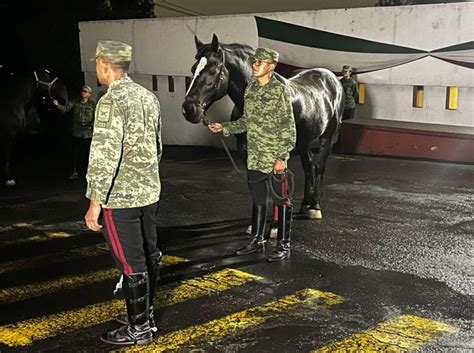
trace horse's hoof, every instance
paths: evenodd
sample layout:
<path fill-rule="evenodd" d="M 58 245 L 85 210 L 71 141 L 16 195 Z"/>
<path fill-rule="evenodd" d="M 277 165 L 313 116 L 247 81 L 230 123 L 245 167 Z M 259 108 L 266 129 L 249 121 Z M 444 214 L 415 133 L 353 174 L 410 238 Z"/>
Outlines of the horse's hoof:
<path fill-rule="evenodd" d="M 16 184 L 15 180 L 11 179 L 12 180 L 8 180 L 5 182 L 5 186 L 10 187 L 16 186 Z"/>
<path fill-rule="evenodd" d="M 252 232 L 252 225 L 249 225 L 246 231 L 247 232 L 245 233 L 250 235 Z"/>
<path fill-rule="evenodd" d="M 300 209 L 299 213 L 304 215 L 305 214 L 307 213 L 309 209 L 309 205 L 302 205 Z"/>
<path fill-rule="evenodd" d="M 306 214 L 309 219 L 322 219 L 322 215 L 321 210 L 313 209 L 308 209 Z"/>

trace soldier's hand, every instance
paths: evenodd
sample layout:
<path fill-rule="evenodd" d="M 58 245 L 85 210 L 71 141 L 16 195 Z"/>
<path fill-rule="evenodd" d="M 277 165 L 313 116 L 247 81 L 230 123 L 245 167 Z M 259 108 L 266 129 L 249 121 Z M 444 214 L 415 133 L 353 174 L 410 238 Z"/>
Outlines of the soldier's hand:
<path fill-rule="evenodd" d="M 285 170 L 286 166 L 285 161 L 281 160 L 277 159 L 279 160 L 275 160 L 273 166 L 273 172 L 276 174 L 283 174 Z"/>
<path fill-rule="evenodd" d="M 218 133 L 222 131 L 223 129 L 223 127 L 221 123 L 215 122 L 208 125 L 209 129 L 209 130 L 213 132 L 214 133 Z"/>
<path fill-rule="evenodd" d="M 98 219 L 100 215 L 101 209 L 101 205 L 98 203 L 91 201 L 90 204 L 89 208 L 84 218 L 87 228 L 93 231 L 99 231 L 102 229 L 102 225 L 98 224 Z"/>
<path fill-rule="evenodd" d="M 53 105 L 58 106 L 59 106 L 59 104 L 57 100 L 53 99 L 52 102 Z"/>

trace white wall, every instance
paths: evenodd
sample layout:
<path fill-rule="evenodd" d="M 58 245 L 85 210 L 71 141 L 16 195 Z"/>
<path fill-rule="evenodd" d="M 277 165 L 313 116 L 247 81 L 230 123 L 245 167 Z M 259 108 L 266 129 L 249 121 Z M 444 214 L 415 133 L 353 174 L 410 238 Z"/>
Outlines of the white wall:
<path fill-rule="evenodd" d="M 134 62 L 131 69 L 132 76 L 145 86 L 151 89 L 152 75 L 159 75 L 158 94 L 163 112 L 163 139 L 166 144 L 219 145 L 219 141 L 209 134 L 202 125 L 193 125 L 185 121 L 180 112 L 185 93 L 184 76 L 190 76 L 190 69 L 195 61 L 194 33 L 205 42 L 209 42 L 214 32 L 223 43 L 236 42 L 258 47 L 258 38 L 254 15 L 236 15 L 235 16 L 191 17 L 138 20 L 86 22 L 80 23 L 80 33 L 82 68 L 89 83 L 96 85 L 90 74 L 94 71 L 94 63 L 89 60 L 94 54 L 97 41 L 106 39 L 121 40 L 134 46 Z M 445 126 L 456 126 L 464 129 L 465 133 L 474 133 L 474 70 L 448 63 L 431 57 L 427 57 L 398 67 L 358 75 L 358 80 L 366 84 L 366 105 L 358 106 L 356 117 L 377 121 L 386 120 Z M 360 38 L 426 50 L 432 50 L 474 40 L 474 2 L 436 5 L 364 8 L 260 14 L 264 17 Z M 227 98 L 208 111 L 210 120 L 228 120 L 232 106 Z M 445 110 L 446 86 L 459 86 L 459 105 L 457 110 Z M 413 85 L 425 85 L 425 108 L 412 108 Z M 175 93 L 168 92 L 168 74 L 175 77 Z"/>

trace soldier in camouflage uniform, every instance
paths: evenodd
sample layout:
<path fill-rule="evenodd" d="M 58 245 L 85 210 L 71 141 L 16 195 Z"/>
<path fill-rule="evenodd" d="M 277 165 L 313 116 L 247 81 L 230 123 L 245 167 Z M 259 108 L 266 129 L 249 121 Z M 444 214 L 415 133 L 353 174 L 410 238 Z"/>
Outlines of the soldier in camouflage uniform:
<path fill-rule="evenodd" d="M 266 48 L 258 48 L 255 53 L 252 68 L 255 81 L 251 82 L 246 89 L 244 99 L 244 114 L 240 119 L 232 122 L 210 124 L 209 128 L 213 133 L 223 132 L 224 136 L 247 132 L 248 158 L 247 163 L 249 188 L 253 200 L 252 223 L 252 238 L 251 242 L 236 252 L 239 256 L 264 250 L 265 238 L 265 225 L 270 186 L 286 197 L 273 200 L 277 203 L 279 212 L 278 225 L 278 245 L 269 258 L 270 262 L 289 258 L 290 250 L 291 202 L 286 194 L 287 186 L 284 174 L 290 151 L 295 147 L 296 139 L 296 130 L 289 89 L 274 77 L 273 72 L 277 64 L 279 55 L 276 51 Z"/>
<path fill-rule="evenodd" d="M 147 344 L 153 341 L 152 331 L 157 331 L 153 318 L 153 300 L 159 273 L 159 262 L 161 254 L 157 246 L 156 217 L 160 192 L 159 163 L 162 149 L 160 133 L 161 125 L 160 105 L 154 94 L 132 81 L 127 72 L 132 56 L 132 48 L 124 43 L 112 41 L 102 41 L 98 43 L 95 57 L 97 77 L 100 82 L 109 86 L 107 92 L 99 101 L 97 105 L 87 179 L 88 185 L 86 195 L 90 200 L 90 206 L 85 216 L 85 220 L 89 229 L 99 231 L 103 227 L 97 222 L 102 208 L 105 225 L 103 232 L 118 269 L 122 272 L 123 285 L 127 306 L 127 317 L 118 317 L 125 325 L 116 330 L 104 334 L 101 338 L 104 342 L 121 345 L 136 344 Z"/>
<path fill-rule="evenodd" d="M 60 105 L 57 100 L 53 100 L 52 102 L 58 109 L 61 113 L 66 113 L 72 110 L 73 114 L 73 126 L 72 130 L 73 142 L 73 171 L 69 179 L 76 179 L 79 175 L 84 178 L 87 168 L 87 158 L 89 153 L 93 130 L 95 105 L 94 101 L 90 99 L 92 92 L 91 87 L 84 85 L 81 90 L 79 99 L 73 100 L 65 105 Z"/>
<path fill-rule="evenodd" d="M 345 96 L 344 112 L 341 120 L 346 120 L 351 119 L 354 117 L 356 102 L 358 98 L 358 84 L 352 77 L 352 69 L 349 65 L 344 65 L 342 69 L 343 76 L 340 81 L 342 84 L 344 90 Z"/>

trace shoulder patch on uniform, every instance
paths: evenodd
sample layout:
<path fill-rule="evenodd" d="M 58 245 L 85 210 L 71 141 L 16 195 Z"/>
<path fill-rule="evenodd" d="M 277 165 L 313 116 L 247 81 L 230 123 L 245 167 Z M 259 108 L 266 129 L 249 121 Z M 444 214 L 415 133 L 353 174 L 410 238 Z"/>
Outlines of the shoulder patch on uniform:
<path fill-rule="evenodd" d="M 106 128 L 110 127 L 112 119 L 114 104 L 112 100 L 108 99 L 106 100 L 101 100 L 98 105 L 96 112 L 96 125 L 97 127 Z"/>

